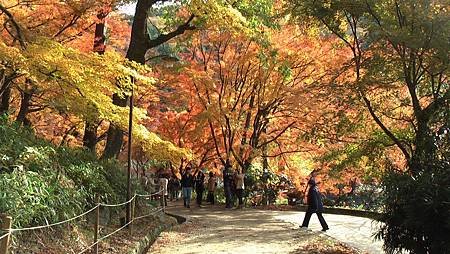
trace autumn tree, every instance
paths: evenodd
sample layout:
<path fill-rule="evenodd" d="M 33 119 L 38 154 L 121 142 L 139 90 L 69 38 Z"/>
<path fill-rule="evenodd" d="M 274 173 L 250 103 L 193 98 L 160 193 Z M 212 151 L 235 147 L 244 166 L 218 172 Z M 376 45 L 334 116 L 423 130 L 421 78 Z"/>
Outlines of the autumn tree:
<path fill-rule="evenodd" d="M 311 17 L 335 36 L 351 51 L 352 56 L 349 62 L 352 76 L 346 77 L 346 84 L 353 88 L 357 97 L 378 127 L 384 137 L 394 145 L 402 155 L 405 162 L 404 174 L 394 174 L 387 177 L 385 182 L 386 194 L 391 200 L 386 203 L 386 215 L 383 219 L 386 224 L 379 233 L 385 240 L 385 248 L 390 253 L 403 249 L 426 253 L 440 252 L 447 248 L 441 235 L 448 234 L 449 228 L 438 222 L 424 229 L 419 229 L 412 223 L 397 217 L 403 213 L 408 218 L 415 218 L 410 203 L 422 206 L 425 210 L 433 206 L 434 212 L 427 213 L 426 217 L 442 216 L 448 208 L 438 200 L 446 199 L 444 193 L 435 193 L 428 204 L 409 196 L 405 193 L 415 192 L 417 197 L 424 197 L 428 195 L 421 189 L 424 184 L 435 184 L 439 190 L 449 183 L 444 173 L 449 171 L 448 160 L 443 151 L 448 138 L 448 114 L 450 90 L 447 85 L 448 73 L 448 26 L 449 18 L 445 3 L 440 1 L 351 1 L 302 1 L 290 1 L 293 15 L 297 17 Z M 406 202 L 399 206 L 395 200 L 402 200 Z M 419 244 L 408 244 L 411 240 Z M 403 186 L 402 190 L 395 186 Z M 435 234 L 436 230 L 442 233 Z"/>
<path fill-rule="evenodd" d="M 244 1 L 232 5 L 226 2 L 218 1 L 192 1 L 188 3 L 168 3 L 171 1 L 159 0 L 148 1 L 138 0 L 136 6 L 136 10 L 132 27 L 131 39 L 126 57 L 130 60 L 143 64 L 146 62 L 146 53 L 151 49 L 155 48 L 188 31 L 196 29 L 204 29 L 208 27 L 212 27 L 212 29 L 219 29 L 226 28 L 238 33 L 251 33 L 252 29 L 261 24 L 266 23 L 270 23 L 271 6 L 271 1 L 263 0 L 257 1 L 264 4 L 259 5 L 250 5 L 250 1 Z M 108 131 L 108 137 L 103 157 L 106 158 L 117 156 L 122 146 L 123 138 L 123 132 L 112 124 Z M 161 13 L 165 13 L 166 20 L 164 29 L 157 29 L 156 36 L 149 34 L 149 27 L 155 27 L 148 18 L 149 11 L 152 7 L 155 9 L 163 9 Z M 117 96 L 113 96 L 113 100 L 116 105 L 125 106 L 128 98 L 121 99 Z M 250 23 L 245 17 L 252 18 Z M 260 12 L 255 11 L 259 8 Z"/>

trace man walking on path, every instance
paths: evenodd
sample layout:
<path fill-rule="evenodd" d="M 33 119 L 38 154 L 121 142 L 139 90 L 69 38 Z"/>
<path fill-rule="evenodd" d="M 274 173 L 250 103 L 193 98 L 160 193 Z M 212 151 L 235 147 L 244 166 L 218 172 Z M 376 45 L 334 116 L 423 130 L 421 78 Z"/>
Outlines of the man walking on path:
<path fill-rule="evenodd" d="M 182 191 L 184 203 L 184 207 L 189 208 L 190 208 L 190 202 L 192 193 L 192 189 L 194 185 L 194 178 L 191 172 L 191 168 L 189 167 L 187 167 L 183 174 L 182 172 L 182 177 L 181 181 Z"/>
<path fill-rule="evenodd" d="M 232 208 L 232 199 L 233 177 L 233 173 L 230 162 L 227 159 L 227 161 L 224 168 L 223 173 L 224 190 L 226 202 L 226 208 Z"/>
<path fill-rule="evenodd" d="M 199 170 L 196 175 L 195 180 L 196 200 L 198 207 L 201 207 L 202 203 L 204 188 L 205 175 L 202 170 Z"/>
<path fill-rule="evenodd" d="M 314 170 L 311 173 L 311 177 L 308 182 L 309 188 L 307 198 L 308 209 L 307 210 L 302 224 L 301 227 L 308 227 L 310 219 L 313 213 L 316 213 L 322 227 L 322 231 L 325 231 L 329 229 L 327 224 L 325 220 L 322 215 L 323 209 L 323 204 L 321 198 L 320 192 L 319 192 L 317 184 L 321 182 L 316 183 L 315 177 L 317 176 L 317 172 L 318 171 Z"/>

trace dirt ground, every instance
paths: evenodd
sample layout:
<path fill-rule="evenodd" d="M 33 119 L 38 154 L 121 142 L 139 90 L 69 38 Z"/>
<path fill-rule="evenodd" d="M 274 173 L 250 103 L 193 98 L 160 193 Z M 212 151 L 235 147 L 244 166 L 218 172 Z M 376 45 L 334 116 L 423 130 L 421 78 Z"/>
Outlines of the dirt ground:
<path fill-rule="evenodd" d="M 234 210 L 226 210 L 221 207 L 211 207 L 186 209 L 180 205 L 168 207 L 168 212 L 186 217 L 189 221 L 176 227 L 172 231 L 162 233 L 147 253 L 176 254 L 201 253 L 238 253 L 242 254 L 267 253 L 343 253 L 362 253 L 343 244 L 317 230 L 299 229 L 296 224 L 279 220 L 269 211 L 252 209 Z"/>

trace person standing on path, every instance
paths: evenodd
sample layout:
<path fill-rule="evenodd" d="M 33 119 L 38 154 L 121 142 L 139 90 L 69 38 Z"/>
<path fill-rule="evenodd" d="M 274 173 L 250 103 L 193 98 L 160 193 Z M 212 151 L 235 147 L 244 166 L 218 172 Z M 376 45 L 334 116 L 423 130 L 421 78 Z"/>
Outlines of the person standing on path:
<path fill-rule="evenodd" d="M 179 194 L 180 185 L 180 181 L 179 180 L 175 174 L 172 174 L 169 180 L 168 189 L 169 191 L 170 201 L 174 200 L 178 200 Z"/>
<path fill-rule="evenodd" d="M 207 185 L 208 190 L 207 201 L 208 202 L 213 205 L 215 204 L 215 193 L 214 195 L 217 185 L 217 178 L 213 172 L 209 172 L 209 177 Z"/>
<path fill-rule="evenodd" d="M 316 182 L 315 178 L 317 175 L 317 171 L 315 170 L 314 169 L 312 173 L 311 171 L 311 176 L 308 182 L 309 189 L 308 192 L 307 197 L 307 201 L 308 207 L 302 224 L 301 227 L 308 227 L 310 219 L 313 213 L 316 213 L 322 227 L 322 231 L 325 231 L 329 229 L 329 228 L 322 214 L 323 210 L 323 204 L 321 199 L 321 195 L 318 189 L 318 188 L 317 184 L 321 182 Z"/>
<path fill-rule="evenodd" d="M 230 164 L 229 160 L 227 160 L 224 167 L 223 174 L 224 190 L 226 202 L 226 208 L 232 208 L 232 201 L 233 175 L 233 171 Z"/>
<path fill-rule="evenodd" d="M 168 181 L 167 176 L 161 173 L 159 176 L 159 192 L 161 205 L 163 205 L 163 201 L 164 203 L 164 205 L 167 206 L 168 190 Z"/>
<path fill-rule="evenodd" d="M 190 202 L 192 193 L 192 189 L 194 185 L 194 178 L 191 172 L 191 168 L 189 167 L 188 166 L 182 174 L 181 183 L 183 197 L 184 203 L 184 207 L 189 208 L 190 208 Z"/>
<path fill-rule="evenodd" d="M 241 209 L 243 208 L 243 203 L 244 187 L 244 183 L 245 175 L 243 172 L 243 170 L 240 171 L 239 170 L 235 176 L 236 192 L 236 194 L 238 198 L 238 208 Z"/>
<path fill-rule="evenodd" d="M 199 170 L 196 175 L 195 180 L 196 201 L 198 207 L 201 207 L 203 198 L 204 187 L 205 175 L 203 171 L 205 170 Z"/>

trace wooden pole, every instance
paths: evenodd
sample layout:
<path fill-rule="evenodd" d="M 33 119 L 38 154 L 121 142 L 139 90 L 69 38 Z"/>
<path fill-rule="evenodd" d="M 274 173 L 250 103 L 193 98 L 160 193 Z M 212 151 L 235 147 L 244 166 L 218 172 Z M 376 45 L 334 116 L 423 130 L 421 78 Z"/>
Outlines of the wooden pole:
<path fill-rule="evenodd" d="M 131 216 L 130 221 L 133 221 L 135 216 L 135 206 L 136 198 L 134 198 L 131 202 Z M 131 236 L 132 233 L 132 225 L 133 227 L 132 223 L 133 224 L 132 222 L 129 226 L 129 232 Z"/>
<path fill-rule="evenodd" d="M 163 204 L 162 202 L 163 208 L 163 213 L 165 213 L 165 207 L 166 209 L 165 205 L 166 199 L 165 194 L 165 190 L 163 190 L 162 197 Z"/>
<path fill-rule="evenodd" d="M 99 234 L 99 229 L 100 211 L 100 206 L 97 206 L 96 210 L 95 211 L 95 216 L 94 233 L 94 241 L 95 245 L 93 246 L 92 253 L 94 254 L 98 254 L 99 248 L 99 244 L 97 243 Z M 99 204 L 99 198 L 100 197 L 96 196 L 96 204 Z"/>
<path fill-rule="evenodd" d="M 1 224 L 1 230 L 8 233 L 10 232 L 12 224 L 12 217 L 8 216 L 4 214 L 0 214 Z M 8 252 L 10 237 L 11 239 L 11 234 L 8 235 L 0 240 L 0 254 L 7 254 Z"/>

